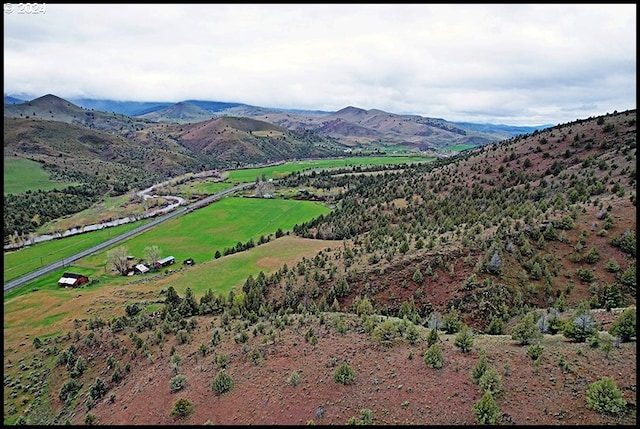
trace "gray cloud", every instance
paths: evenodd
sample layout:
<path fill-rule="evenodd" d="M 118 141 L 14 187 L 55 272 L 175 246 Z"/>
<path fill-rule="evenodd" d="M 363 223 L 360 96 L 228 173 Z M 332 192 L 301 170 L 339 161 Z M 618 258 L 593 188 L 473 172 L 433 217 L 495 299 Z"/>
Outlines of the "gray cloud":
<path fill-rule="evenodd" d="M 348 105 L 462 121 L 504 123 L 515 125 L 554 124 L 636 107 L 636 4 L 582 5 L 578 4 L 544 5 L 403 4 L 399 5 L 277 4 L 95 5 L 47 4 L 45 14 L 4 13 L 4 93 L 34 98 L 51 92 L 64 98 L 85 97 L 145 101 L 176 101 L 195 99 L 240 102 L 264 106 L 336 111 Z"/>

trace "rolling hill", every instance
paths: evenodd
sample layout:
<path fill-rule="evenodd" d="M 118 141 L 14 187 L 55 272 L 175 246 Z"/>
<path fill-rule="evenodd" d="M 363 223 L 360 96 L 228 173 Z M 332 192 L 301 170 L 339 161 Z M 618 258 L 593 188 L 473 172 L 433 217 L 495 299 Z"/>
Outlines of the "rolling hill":
<path fill-rule="evenodd" d="M 241 164 L 254 164 L 309 156 L 323 157 L 343 154 L 344 147 L 334 141 L 309 132 L 305 133 L 290 132 L 278 126 L 254 119 L 234 119 L 210 120 L 190 125 L 174 123 L 160 123 L 119 114 L 85 109 L 53 95 L 47 95 L 30 101 L 17 104 L 5 104 L 5 153 L 34 159 L 46 164 L 57 164 L 56 157 L 68 162 L 67 169 L 77 168 L 94 172 L 103 171 L 108 175 L 110 167 L 95 168 L 94 162 L 123 165 L 127 168 L 137 166 L 151 173 L 169 177 L 191 171 Z M 197 105 L 186 102 L 171 107 L 174 114 L 183 116 L 197 115 L 205 110 Z M 267 143 L 270 137 L 264 131 L 270 130 L 278 135 L 284 146 L 280 150 Z M 229 103 L 196 102 L 206 107 L 234 105 Z M 93 161 L 87 160 L 88 155 Z"/>
<path fill-rule="evenodd" d="M 262 252 L 261 265 L 235 292 L 222 296 L 215 293 L 192 296 L 190 278 L 224 269 L 244 256 L 242 252 L 112 287 L 107 284 L 48 295 L 34 290 L 4 305 L 15 309 L 5 331 L 5 403 L 14 413 L 4 417 L 9 423 L 34 424 L 300 425 L 309 424 L 468 425 L 481 422 L 515 425 L 635 425 L 637 356 L 635 327 L 636 285 L 637 126 L 635 109 L 563 124 L 478 147 L 434 162 L 391 168 L 353 168 L 287 176 L 277 184 L 284 189 L 332 190 L 334 207 L 329 214 L 295 226 L 292 233 L 245 252 Z M 183 128 L 181 138 L 193 133 L 203 152 L 219 141 L 201 141 L 212 132 L 268 135 L 276 145 L 282 128 L 244 119 L 220 118 Z M 54 314 L 21 330 L 21 315 L 28 314 L 37 303 Z M 612 382 L 616 391 L 597 398 L 609 411 L 594 406 L 592 386 L 603 380 Z M 622 315 L 633 316 L 633 335 L 625 336 L 615 329 Z M 284 258 L 281 249 L 306 245 L 315 252 Z M 347 109 L 354 122 L 380 113 Z M 62 310 L 74 316 L 55 317 Z M 477 414 L 477 406 L 491 403 Z"/>
<path fill-rule="evenodd" d="M 143 127 L 145 122 L 191 124 L 221 117 L 246 117 L 278 125 L 291 131 L 316 133 L 353 148 L 392 150 L 437 151 L 457 146 L 477 146 L 546 128 L 552 125 L 517 126 L 452 122 L 438 118 L 431 118 L 414 115 L 400 115 L 375 109 L 367 110 L 349 106 L 335 112 L 277 108 L 253 106 L 240 103 L 197 100 L 187 100 L 176 103 L 158 102 L 129 102 L 89 99 L 77 99 L 69 101 L 91 112 L 110 112 L 133 117 L 142 122 L 136 125 Z M 5 95 L 5 105 L 10 105 L 9 116 L 20 112 L 23 116 L 36 114 L 40 117 L 49 118 L 48 109 L 36 109 L 30 113 L 26 105 L 15 110 L 12 106 L 19 99 Z M 89 124 L 97 120 L 74 112 L 73 120 Z"/>
<path fill-rule="evenodd" d="M 304 111 L 277 109 L 243 105 L 217 110 L 196 110 L 193 105 L 187 102 L 173 105 L 157 111 L 140 116 L 140 118 L 165 122 L 189 122 L 208 119 L 212 116 L 228 116 L 252 118 L 275 124 L 294 131 L 310 131 L 336 140 L 352 148 L 393 150 L 436 151 L 460 145 L 480 146 L 519 134 L 525 134 L 547 126 L 531 127 L 511 127 L 503 125 L 456 123 L 441 119 L 427 118 L 415 115 L 399 115 L 382 111 L 377 109 L 366 110 L 351 106 L 346 107 L 336 112 Z"/>

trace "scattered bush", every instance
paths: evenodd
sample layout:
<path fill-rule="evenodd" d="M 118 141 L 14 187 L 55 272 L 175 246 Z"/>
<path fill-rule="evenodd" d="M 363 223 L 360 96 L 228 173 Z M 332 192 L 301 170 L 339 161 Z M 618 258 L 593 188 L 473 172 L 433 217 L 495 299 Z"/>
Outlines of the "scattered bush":
<path fill-rule="evenodd" d="M 482 376 L 488 368 L 489 366 L 486 349 L 482 349 L 480 353 L 480 358 L 474 368 L 472 372 L 472 377 L 473 381 L 477 384 Z"/>
<path fill-rule="evenodd" d="M 535 361 L 536 360 L 541 356 L 544 349 L 540 344 L 537 344 L 529 346 L 526 353 L 528 357 Z"/>
<path fill-rule="evenodd" d="M 174 416 L 180 418 L 184 418 L 193 413 L 193 406 L 189 400 L 185 398 L 179 398 L 174 404 L 174 406 L 170 413 L 170 416 Z"/>
<path fill-rule="evenodd" d="M 390 319 L 386 319 L 375 327 L 372 334 L 374 340 L 379 343 L 387 347 L 392 346 L 395 340 L 398 335 L 398 330 L 396 324 Z"/>
<path fill-rule="evenodd" d="M 636 337 L 636 308 L 630 307 L 625 309 L 623 313 L 618 316 L 611 326 L 608 332 L 612 335 L 620 338 L 622 342 L 628 342 L 632 337 Z"/>
<path fill-rule="evenodd" d="M 495 368 L 489 367 L 483 374 L 478 381 L 478 383 L 482 391 L 488 391 L 495 397 L 499 395 L 503 392 L 503 385 L 501 376 Z"/>
<path fill-rule="evenodd" d="M 439 343 L 437 343 L 430 346 L 425 353 L 423 359 L 425 363 L 429 368 L 438 369 L 443 367 L 443 351 Z"/>
<path fill-rule="evenodd" d="M 542 333 L 539 330 L 537 325 L 535 321 L 535 317 L 534 313 L 530 312 L 523 317 L 514 327 L 512 330 L 512 339 L 518 341 L 522 345 L 528 345 L 534 340 L 542 337 Z"/>
<path fill-rule="evenodd" d="M 89 413 L 85 416 L 84 420 L 84 424 L 87 425 L 95 425 L 95 424 L 97 421 L 97 419 L 95 415 L 91 413 Z"/>
<path fill-rule="evenodd" d="M 71 402 L 78 392 L 82 386 L 80 383 L 73 379 L 70 380 L 61 387 L 59 394 L 59 399 L 64 402 Z"/>
<path fill-rule="evenodd" d="M 345 385 L 352 384 L 355 380 L 355 373 L 351 368 L 345 360 L 336 371 L 334 375 L 334 379 L 336 383 L 344 384 Z"/>
<path fill-rule="evenodd" d="M 415 345 L 420 338 L 420 335 L 417 328 L 415 324 L 411 323 L 410 323 L 406 330 L 405 335 L 405 337 L 410 345 Z"/>
<path fill-rule="evenodd" d="M 182 375 L 183 374 L 179 374 L 174 377 L 170 379 L 170 388 L 171 392 L 174 392 L 179 391 L 185 388 L 187 384 L 186 376 Z"/>
<path fill-rule="evenodd" d="M 347 422 L 347 425 L 373 425 L 373 413 L 371 409 L 365 408 L 366 409 L 361 409 L 359 418 L 355 417 L 350 418 Z"/>
<path fill-rule="evenodd" d="M 300 377 L 298 372 L 297 371 L 293 371 L 288 378 L 287 381 L 288 384 L 295 387 L 296 386 L 299 384 Z"/>
<path fill-rule="evenodd" d="M 626 401 L 622 398 L 622 394 L 616 385 L 615 380 L 611 377 L 602 377 L 600 380 L 593 383 L 588 387 L 586 394 L 587 407 L 596 411 L 602 414 L 621 414 L 626 406 Z"/>
<path fill-rule="evenodd" d="M 588 311 L 584 311 L 574 318 L 573 323 L 566 323 L 563 333 L 565 337 L 575 342 L 585 342 L 587 338 L 597 333 L 595 322 Z"/>
<path fill-rule="evenodd" d="M 467 325 L 463 325 L 460 330 L 456 336 L 454 341 L 454 345 L 460 349 L 463 353 L 467 353 L 472 349 L 474 340 L 473 335 L 471 329 Z"/>
<path fill-rule="evenodd" d="M 216 376 L 212 382 L 211 387 L 216 394 L 221 395 L 229 391 L 233 388 L 233 382 L 232 378 L 228 375 L 224 369 L 223 369 L 218 372 Z"/>
<path fill-rule="evenodd" d="M 493 317 L 488 325 L 486 333 L 489 335 L 502 335 L 504 332 L 504 321 L 499 317 Z"/>
<path fill-rule="evenodd" d="M 478 423 L 483 424 L 495 424 L 500 416 L 501 412 L 497 404 L 490 391 L 486 391 L 480 399 L 473 406 L 472 410 Z"/>
<path fill-rule="evenodd" d="M 434 329 L 431 329 L 427 337 L 427 346 L 429 347 L 438 342 L 439 341 L 439 337 L 438 332 L 436 328 L 432 328 Z"/>
<path fill-rule="evenodd" d="M 102 379 L 98 377 L 93 384 L 89 387 L 88 395 L 91 400 L 96 401 L 102 397 L 107 392 L 108 388 L 106 384 Z"/>

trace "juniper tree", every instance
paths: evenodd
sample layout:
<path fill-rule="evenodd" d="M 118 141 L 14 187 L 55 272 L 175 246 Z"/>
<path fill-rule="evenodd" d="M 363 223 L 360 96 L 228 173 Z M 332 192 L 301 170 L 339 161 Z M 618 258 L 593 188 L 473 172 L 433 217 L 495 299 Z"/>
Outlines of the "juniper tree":
<path fill-rule="evenodd" d="M 193 406 L 189 400 L 185 398 L 179 398 L 174 404 L 174 406 L 170 413 L 170 416 L 174 416 L 180 418 L 184 418 L 193 413 Z"/>
<path fill-rule="evenodd" d="M 493 316 L 487 328 L 487 332 L 486 333 L 490 335 L 502 335 L 504 331 L 504 322 L 501 317 L 497 316 Z"/>
<path fill-rule="evenodd" d="M 472 410 L 478 423 L 483 424 L 495 424 L 500 416 L 501 412 L 497 404 L 490 391 L 486 391 L 483 395 L 474 405 Z"/>
<path fill-rule="evenodd" d="M 233 388 L 233 382 L 232 378 L 228 375 L 224 369 L 220 369 L 211 384 L 211 388 L 216 394 L 221 395 L 229 391 Z"/>
<path fill-rule="evenodd" d="M 466 325 L 462 325 L 461 329 L 456 336 L 454 341 L 454 345 L 460 349 L 463 353 L 467 353 L 472 349 L 473 345 L 473 335 L 471 329 Z"/>
<path fill-rule="evenodd" d="M 489 367 L 486 349 L 482 349 L 480 353 L 480 358 L 474 367 L 472 373 L 472 377 L 473 381 L 477 384 L 482 376 Z"/>
<path fill-rule="evenodd" d="M 518 341 L 522 345 L 528 345 L 534 340 L 543 336 L 539 330 L 537 325 L 535 321 L 535 316 L 533 312 L 529 312 L 516 324 L 512 330 L 512 339 Z"/>
<path fill-rule="evenodd" d="M 447 314 L 446 313 L 443 319 L 443 328 L 447 334 L 453 334 L 458 332 L 462 326 L 462 321 L 459 313 L 456 308 L 452 306 Z"/>
<path fill-rule="evenodd" d="M 612 377 L 602 377 L 601 379 L 591 384 L 588 388 L 586 394 L 587 407 L 596 411 L 602 414 L 621 414 L 624 410 L 626 406 L 626 401 L 622 398 L 622 394 Z"/>
<path fill-rule="evenodd" d="M 419 267 L 417 267 L 414 272 L 412 278 L 413 281 L 419 284 L 421 284 L 423 281 L 423 276 Z"/>
<path fill-rule="evenodd" d="M 443 367 L 443 351 L 441 345 L 437 343 L 430 346 L 425 353 L 422 359 L 429 368 L 438 369 Z"/>
<path fill-rule="evenodd" d="M 406 330 L 405 337 L 409 343 L 409 344 L 414 345 L 419 340 L 420 336 L 420 335 L 417 328 L 415 324 L 411 323 L 410 323 Z"/>
<path fill-rule="evenodd" d="M 439 341 L 439 337 L 438 332 L 436 328 L 432 328 L 434 329 L 431 329 L 427 337 L 427 344 L 429 347 L 438 342 Z"/>
<path fill-rule="evenodd" d="M 629 307 L 621 314 L 617 317 L 611 326 L 608 332 L 612 335 L 620 338 L 622 342 L 628 342 L 631 338 L 636 336 L 636 308 Z"/>
<path fill-rule="evenodd" d="M 566 323 L 563 333 L 564 336 L 576 342 L 585 342 L 587 338 L 593 335 L 597 332 L 594 320 L 587 309 L 577 315 L 573 320 L 572 323 Z"/>
<path fill-rule="evenodd" d="M 503 385 L 501 376 L 495 368 L 489 367 L 478 380 L 478 384 L 483 391 L 490 391 L 495 398 L 503 392 Z"/>

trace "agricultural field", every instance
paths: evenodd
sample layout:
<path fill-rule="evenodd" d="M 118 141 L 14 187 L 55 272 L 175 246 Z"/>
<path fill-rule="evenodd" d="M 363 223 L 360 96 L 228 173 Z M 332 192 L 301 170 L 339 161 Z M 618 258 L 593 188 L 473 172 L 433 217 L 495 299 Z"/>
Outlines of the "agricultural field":
<path fill-rule="evenodd" d="M 294 172 L 356 166 L 377 165 L 411 163 L 428 162 L 433 160 L 433 157 L 419 156 L 378 156 L 374 157 L 353 157 L 329 159 L 324 159 L 293 161 L 278 165 L 258 168 L 234 170 L 229 172 L 229 176 L 228 181 L 235 183 L 242 183 L 255 181 L 257 177 L 264 177 L 268 179 L 278 179 Z"/>
<path fill-rule="evenodd" d="M 199 179 L 190 181 L 184 184 L 178 185 L 171 187 L 171 191 L 175 191 L 175 194 L 189 200 L 192 195 L 210 195 L 218 193 L 230 187 L 229 181 L 219 181 L 209 178 L 204 179 Z"/>
<path fill-rule="evenodd" d="M 305 222 L 331 210 L 319 203 L 289 200 L 246 198 L 227 197 L 208 206 L 194 211 L 188 214 L 171 219 L 160 226 L 147 231 L 116 246 L 126 246 L 128 254 L 138 258 L 143 258 L 145 247 L 156 246 L 162 251 L 160 257 L 174 256 L 179 263 L 188 258 L 192 258 L 198 263 L 213 260 L 216 250 L 222 254 L 225 248 L 232 248 L 239 242 L 244 243 L 251 239 L 257 243 L 261 236 L 265 237 L 275 234 L 278 229 L 285 231 L 291 230 L 295 224 Z M 103 268 L 106 262 L 105 252 L 80 260 L 79 264 L 90 267 Z"/>
<path fill-rule="evenodd" d="M 257 244 L 261 236 L 273 238 L 277 230 L 290 231 L 293 226 L 329 212 L 329 208 L 320 203 L 305 201 L 227 197 L 208 206 L 168 221 L 158 226 L 113 247 L 125 246 L 128 254 L 142 260 L 146 247 L 157 246 L 161 252 L 160 258 L 173 255 L 178 263 L 191 257 L 198 264 L 215 259 L 216 250 L 223 254 L 226 249 L 251 240 Z M 126 224 L 121 226 L 43 243 L 15 252 L 5 254 L 5 282 L 38 268 L 43 264 L 57 261 L 108 239 L 109 235 L 124 232 L 140 224 Z M 5 300 L 26 290 L 46 288 L 47 283 L 58 289 L 57 280 L 64 271 L 76 271 L 104 283 L 120 283 L 121 276 L 112 273 L 107 265 L 107 250 L 76 261 L 72 266 L 44 278 L 45 284 L 35 281 L 5 295 Z M 244 279 L 253 272 L 250 268 L 248 271 L 236 271 Z"/>
<path fill-rule="evenodd" d="M 4 183 L 3 187 L 5 196 L 9 194 L 18 194 L 30 191 L 42 190 L 44 191 L 63 188 L 72 184 L 55 181 L 50 179 L 49 173 L 43 169 L 40 163 L 28 159 L 9 157 L 5 156 L 3 164 L 4 170 L 3 177 Z"/>
<path fill-rule="evenodd" d="M 327 242 L 286 235 L 262 245 L 218 259 L 197 260 L 195 265 L 183 268 L 181 259 L 168 269 L 171 275 L 163 271 L 130 277 L 125 277 L 112 273 L 105 273 L 103 268 L 92 267 L 93 264 L 104 264 L 104 254 L 78 261 L 78 265 L 43 276 L 27 285 L 5 294 L 4 299 L 4 327 L 5 347 L 17 346 L 25 336 L 51 337 L 60 334 L 70 321 L 86 319 L 97 313 L 104 318 L 120 315 L 124 305 L 135 297 L 157 295 L 159 291 L 172 286 L 183 296 L 188 286 L 199 298 L 209 289 L 219 294 L 227 295 L 231 289 L 241 293 L 241 286 L 249 276 L 256 276 L 261 270 L 269 275 L 286 263 L 292 266 L 302 257 L 310 258 L 328 246 Z M 101 279 L 98 283 L 78 289 L 62 289 L 56 284 L 63 272 L 71 270 L 88 276 L 93 279 Z M 155 307 L 149 306 L 146 311 L 155 311 Z M 42 309 L 34 313 L 33 308 Z M 332 245 L 342 246 L 341 242 Z"/>
<path fill-rule="evenodd" d="M 234 170 L 224 174 L 222 181 L 209 178 L 193 180 L 181 185 L 169 187 L 161 190 L 174 191 L 185 198 L 190 194 L 212 194 L 227 189 L 234 183 L 254 182 L 258 177 L 279 179 L 293 172 L 316 169 L 388 164 L 424 162 L 432 159 L 420 156 L 381 156 L 297 161 L 268 167 Z M 40 243 L 17 252 L 6 253 L 4 259 L 4 281 L 6 282 L 53 262 L 58 261 L 107 239 L 111 236 L 135 228 L 137 224 L 128 224 L 53 241 Z M 40 227 L 39 234 L 61 231 L 82 225 L 96 223 L 106 218 L 117 218 L 140 214 L 143 210 L 142 204 L 134 204 L 133 191 L 125 195 L 108 198 L 92 207 L 79 213 L 54 221 Z M 246 240 L 227 233 L 238 233 L 234 231 L 217 231 L 212 243 L 213 249 L 203 251 L 193 250 L 188 246 L 194 243 L 185 244 L 181 252 L 199 260 L 211 259 L 216 250 L 223 251 L 225 247 L 232 247 L 239 241 Z M 228 202 L 222 201 L 220 205 L 214 207 L 227 210 L 226 214 L 215 214 L 218 218 L 226 216 L 234 220 L 248 208 L 244 206 L 250 199 L 238 204 L 238 211 L 227 206 Z M 313 218 L 314 212 L 310 213 L 311 218 L 295 209 L 278 207 L 284 217 L 280 219 L 292 226 L 297 222 L 296 217 L 300 214 L 306 220 Z M 197 227 L 207 222 L 198 215 L 201 211 L 197 211 L 195 216 L 183 218 L 188 228 L 193 228 L 192 221 Z M 163 233 L 148 232 L 148 234 L 157 234 L 161 237 L 149 239 L 159 243 L 174 242 Z M 264 224 L 261 219 L 257 219 L 264 231 L 258 231 L 256 226 L 255 239 L 270 228 L 269 224 Z M 292 201 L 287 203 L 265 202 L 262 204 L 277 206 L 281 204 L 302 207 L 306 206 Z M 31 170 L 36 171 L 34 167 L 39 167 L 39 163 L 31 163 Z M 265 233 L 267 234 L 275 232 L 276 228 Z M 288 197 L 293 193 L 284 191 Z M 318 212 L 324 213 L 326 208 Z M 137 249 L 141 255 L 142 249 Z M 13 163 L 14 167 L 20 163 Z"/>
<path fill-rule="evenodd" d="M 449 146 L 446 148 L 447 150 L 456 151 L 456 152 L 474 148 L 477 147 L 477 146 L 469 144 L 459 144 L 457 145 Z"/>
<path fill-rule="evenodd" d="M 14 251 L 4 253 L 4 283 L 47 265 L 64 259 L 79 252 L 92 247 L 107 240 L 111 237 L 126 232 L 149 221 L 145 220 L 136 223 L 125 224 L 91 232 L 43 242 Z"/>

